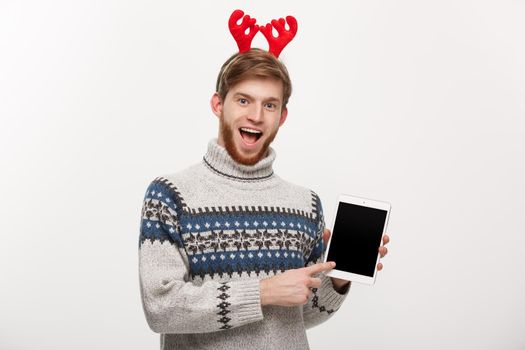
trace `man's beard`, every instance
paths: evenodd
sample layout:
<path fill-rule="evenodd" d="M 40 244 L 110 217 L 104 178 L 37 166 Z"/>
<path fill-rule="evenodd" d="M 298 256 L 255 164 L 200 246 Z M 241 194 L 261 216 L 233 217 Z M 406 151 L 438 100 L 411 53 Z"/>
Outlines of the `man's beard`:
<path fill-rule="evenodd" d="M 265 157 L 269 146 L 274 139 L 277 133 L 278 129 L 277 129 L 270 134 L 264 142 L 262 146 L 260 151 L 256 154 L 250 157 L 246 157 L 241 154 L 236 147 L 233 139 L 234 135 L 233 134 L 235 131 L 231 125 L 227 125 L 224 121 L 222 114 L 219 123 L 220 131 L 222 135 L 225 146 L 225 148 L 234 161 L 240 164 L 247 165 L 253 165 L 255 164 Z"/>

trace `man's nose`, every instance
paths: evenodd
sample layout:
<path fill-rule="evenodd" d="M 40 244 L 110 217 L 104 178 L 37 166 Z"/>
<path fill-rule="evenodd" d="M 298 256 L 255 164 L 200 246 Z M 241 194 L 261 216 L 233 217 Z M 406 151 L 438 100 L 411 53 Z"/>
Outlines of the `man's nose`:
<path fill-rule="evenodd" d="M 260 122 L 263 120 L 264 110 L 262 106 L 254 104 L 249 112 L 248 119 L 256 123 L 259 122 Z"/>

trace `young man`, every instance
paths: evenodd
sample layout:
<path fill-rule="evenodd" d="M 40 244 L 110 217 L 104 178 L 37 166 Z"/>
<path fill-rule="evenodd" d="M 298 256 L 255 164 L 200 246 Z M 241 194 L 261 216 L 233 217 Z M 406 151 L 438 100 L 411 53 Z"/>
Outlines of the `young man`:
<path fill-rule="evenodd" d="M 289 114 L 286 107 L 291 91 L 291 83 L 286 68 L 276 57 L 261 49 L 252 49 L 247 52 L 233 55 L 222 67 L 217 80 L 217 88 L 211 99 L 211 107 L 220 124 L 218 138 L 209 142 L 208 149 L 201 162 L 181 172 L 156 178 L 147 189 L 142 214 L 139 254 L 140 283 L 143 306 L 147 321 L 152 330 L 161 334 L 161 349 L 309 349 L 305 329 L 326 321 L 340 307 L 349 290 L 349 282 L 330 278 L 322 274 L 335 266 L 332 262 L 322 263 L 324 247 L 330 233 L 325 230 L 321 202 L 313 191 L 284 181 L 273 172 L 272 165 L 276 155 L 270 145 Z M 381 256 L 386 255 L 386 247 L 380 247 Z"/>

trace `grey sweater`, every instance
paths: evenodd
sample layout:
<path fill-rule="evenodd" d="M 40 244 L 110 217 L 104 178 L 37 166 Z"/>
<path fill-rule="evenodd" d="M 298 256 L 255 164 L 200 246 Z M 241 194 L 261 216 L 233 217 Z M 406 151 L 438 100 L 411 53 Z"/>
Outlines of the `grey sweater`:
<path fill-rule="evenodd" d="M 305 330 L 327 320 L 339 307 L 348 293 L 348 289 L 342 294 L 335 291 L 329 277 L 319 274 L 322 284 L 320 288 L 312 288 L 313 294 L 306 305 L 293 307 L 261 306 L 259 281 L 291 269 L 303 267 L 322 261 L 324 248 L 322 238 L 324 226 L 321 203 L 317 195 L 312 191 L 285 181 L 273 173 L 272 165 L 276 153 L 271 147 L 267 156 L 252 167 L 236 163 L 215 139 L 210 141 L 207 152 L 201 162 L 181 172 L 156 178 L 148 187 L 143 204 L 139 244 L 139 274 L 142 302 L 147 322 L 153 331 L 161 334 L 161 349 L 309 349 Z"/>

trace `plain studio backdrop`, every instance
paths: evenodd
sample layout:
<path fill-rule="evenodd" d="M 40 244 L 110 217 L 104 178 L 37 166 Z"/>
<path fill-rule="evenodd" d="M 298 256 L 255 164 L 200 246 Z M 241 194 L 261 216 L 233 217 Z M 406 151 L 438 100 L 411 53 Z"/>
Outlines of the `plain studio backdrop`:
<path fill-rule="evenodd" d="M 307 331 L 313 349 L 525 349 L 524 209 L 525 205 L 525 5 L 523 1 L 387 1 L 295 2 L 261 1 L 251 3 L 216 1 L 178 3 L 174 1 L 2 1 L 0 5 L 0 150 L 1 154 L 0 349 L 157 349 L 160 339 L 146 325 L 140 299 L 138 279 L 138 243 L 141 206 L 147 185 L 157 176 L 178 171 L 200 161 L 210 139 L 217 136 L 218 121 L 208 106 L 220 65 L 238 49 L 227 28 L 228 16 L 239 7 L 262 23 L 291 14 L 299 20 L 299 33 L 281 55 L 291 74 L 294 89 L 289 106 L 289 116 L 273 145 L 278 155 L 273 168 L 284 179 L 314 189 L 322 198 L 328 226 L 332 224 L 337 195 L 343 193 L 392 202 L 389 253 L 374 286 L 354 284 L 342 308 L 327 322 Z M 253 46 L 267 49 L 263 35 L 257 34 Z"/>

